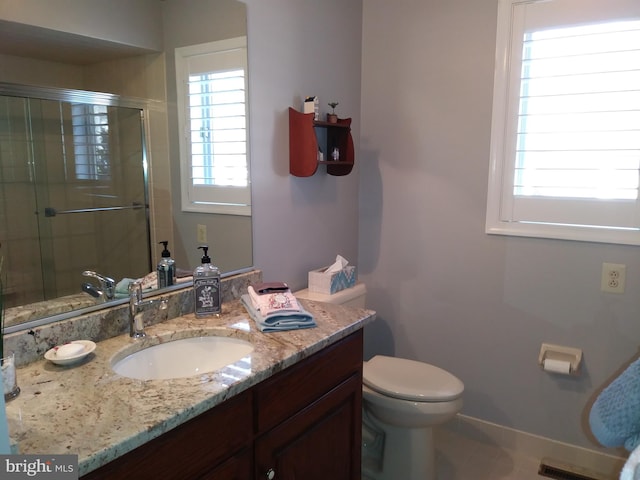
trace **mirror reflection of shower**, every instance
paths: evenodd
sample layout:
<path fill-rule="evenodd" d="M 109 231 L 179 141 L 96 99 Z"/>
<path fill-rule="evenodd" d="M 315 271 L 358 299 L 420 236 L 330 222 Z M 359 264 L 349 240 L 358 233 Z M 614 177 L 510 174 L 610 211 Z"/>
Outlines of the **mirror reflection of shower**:
<path fill-rule="evenodd" d="M 2 202 L 0 206 L 0 241 L 2 246 L 5 306 L 9 307 L 69 296 L 68 301 L 77 303 L 76 308 L 95 303 L 96 299 L 81 290 L 86 280 L 82 272 L 91 270 L 116 280 L 142 276 L 151 271 L 149 212 L 143 120 L 142 110 L 137 108 L 58 100 L 8 96 L 0 96 L 0 182 Z"/>

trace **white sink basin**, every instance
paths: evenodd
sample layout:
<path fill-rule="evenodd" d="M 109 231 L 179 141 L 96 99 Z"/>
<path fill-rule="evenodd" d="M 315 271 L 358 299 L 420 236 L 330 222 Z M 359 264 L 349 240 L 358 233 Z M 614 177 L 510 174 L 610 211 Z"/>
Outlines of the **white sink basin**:
<path fill-rule="evenodd" d="M 112 368 L 118 374 L 125 377 L 144 380 L 183 378 L 214 371 L 238 361 L 253 351 L 253 345 L 249 342 L 238 338 L 217 336 L 200 336 L 171 341 L 149 347 L 131 354 L 113 363 Z"/>

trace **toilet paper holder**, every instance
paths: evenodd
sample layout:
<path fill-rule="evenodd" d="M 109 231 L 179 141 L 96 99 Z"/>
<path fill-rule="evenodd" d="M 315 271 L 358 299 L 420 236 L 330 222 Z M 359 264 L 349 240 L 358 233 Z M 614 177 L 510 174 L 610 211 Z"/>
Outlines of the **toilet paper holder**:
<path fill-rule="evenodd" d="M 551 344 L 543 343 L 540 350 L 538 361 L 541 368 L 545 370 L 545 360 L 552 360 L 556 362 L 569 362 L 569 374 L 573 375 L 577 375 L 579 370 L 582 359 L 583 350 L 576 348 Z"/>

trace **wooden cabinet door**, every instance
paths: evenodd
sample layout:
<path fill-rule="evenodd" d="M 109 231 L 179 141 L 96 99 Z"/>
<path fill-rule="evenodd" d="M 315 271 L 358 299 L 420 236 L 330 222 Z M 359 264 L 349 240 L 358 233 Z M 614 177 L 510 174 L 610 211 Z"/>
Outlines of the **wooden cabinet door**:
<path fill-rule="evenodd" d="M 246 449 L 241 453 L 234 456 L 213 470 L 198 478 L 198 480 L 248 480 L 252 478 L 252 464 L 251 457 L 252 449 Z"/>
<path fill-rule="evenodd" d="M 361 381 L 359 375 L 354 375 L 295 415 L 257 439 L 255 445 L 255 479 L 290 480 L 360 480 L 361 476 L 360 460 L 361 444 Z"/>

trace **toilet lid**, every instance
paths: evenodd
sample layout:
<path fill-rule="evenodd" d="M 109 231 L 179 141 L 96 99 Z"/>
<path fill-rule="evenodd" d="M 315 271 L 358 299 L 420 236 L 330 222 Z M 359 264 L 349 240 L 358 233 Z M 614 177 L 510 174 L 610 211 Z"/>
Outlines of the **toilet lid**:
<path fill-rule="evenodd" d="M 378 355 L 363 364 L 363 383 L 368 387 L 385 395 L 400 399 L 424 402 L 449 401 L 460 397 L 464 389 L 463 383 L 456 377 L 450 373 L 438 367 L 421 362 L 405 359 Z"/>

